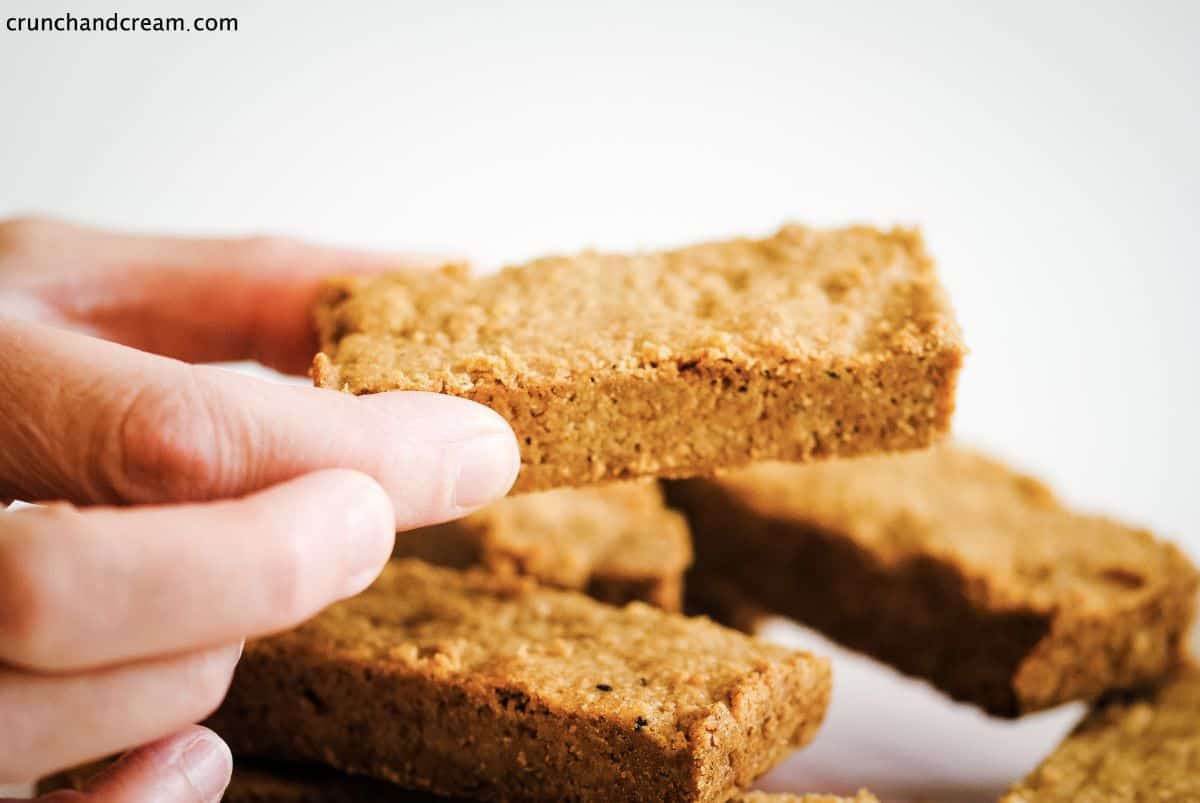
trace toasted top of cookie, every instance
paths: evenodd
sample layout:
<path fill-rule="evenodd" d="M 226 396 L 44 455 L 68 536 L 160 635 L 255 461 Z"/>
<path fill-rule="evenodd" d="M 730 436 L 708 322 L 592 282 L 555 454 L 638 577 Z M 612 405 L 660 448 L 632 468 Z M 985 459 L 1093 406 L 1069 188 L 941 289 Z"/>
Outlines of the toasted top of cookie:
<path fill-rule="evenodd" d="M 408 272 L 332 283 L 317 313 L 323 344 L 312 371 L 319 385 L 360 393 L 402 388 L 462 392 L 482 380 L 512 385 L 584 377 L 599 371 L 658 371 L 663 367 L 726 359 L 786 372 L 790 363 L 810 358 L 852 360 L 893 353 L 922 354 L 948 348 L 961 350 L 959 330 L 917 230 L 900 228 L 884 231 L 862 226 L 833 229 L 788 225 L 766 239 L 735 239 L 652 253 L 616 255 L 591 252 L 543 258 L 473 280 L 460 265 L 429 273 Z"/>
<path fill-rule="evenodd" d="M 287 652 L 294 659 L 297 649 L 332 660 L 368 663 L 376 674 L 392 671 L 455 679 L 494 696 L 494 688 L 507 688 L 515 698 L 535 696 L 541 704 L 582 715 L 614 719 L 671 745 L 683 737 L 683 730 L 721 709 L 739 719 L 745 706 L 761 705 L 767 696 L 784 693 L 791 705 L 810 708 L 818 719 L 827 702 L 830 680 L 827 660 L 761 642 L 701 618 L 685 618 L 636 602 L 621 608 L 601 604 L 579 593 L 546 589 L 525 578 L 439 568 L 411 559 L 391 562 L 376 583 L 363 594 L 334 605 L 295 630 L 255 643 L 252 649 Z"/>

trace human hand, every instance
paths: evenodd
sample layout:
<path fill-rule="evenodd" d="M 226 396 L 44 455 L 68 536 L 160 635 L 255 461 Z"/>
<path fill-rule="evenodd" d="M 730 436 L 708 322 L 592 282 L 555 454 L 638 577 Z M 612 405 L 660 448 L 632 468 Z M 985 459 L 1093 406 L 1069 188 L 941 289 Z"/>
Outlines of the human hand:
<path fill-rule="evenodd" d="M 112 767 L 83 800 L 177 803 L 217 800 L 229 778 L 229 751 L 212 733 L 187 725 L 208 715 L 223 697 L 244 638 L 288 628 L 371 583 L 389 555 L 394 531 L 454 518 L 504 495 L 520 467 L 516 441 L 503 418 L 483 406 L 445 395 L 395 392 L 357 398 L 327 390 L 271 383 L 188 362 L 256 358 L 282 370 L 300 371 L 313 353 L 309 310 L 322 276 L 402 267 L 395 259 L 265 239 L 218 241 L 117 235 L 41 220 L 0 223 L 0 498 L 54 503 L 0 515 L 0 731 L 8 742 L 0 753 L 0 782 L 23 780 L 161 738 Z"/>

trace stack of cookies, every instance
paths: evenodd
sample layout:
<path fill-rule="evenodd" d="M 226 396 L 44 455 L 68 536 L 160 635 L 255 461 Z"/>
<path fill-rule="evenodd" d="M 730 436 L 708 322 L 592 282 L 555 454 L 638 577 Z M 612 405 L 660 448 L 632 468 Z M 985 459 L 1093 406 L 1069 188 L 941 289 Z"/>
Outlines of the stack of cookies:
<path fill-rule="evenodd" d="M 395 558 L 372 588 L 289 632 L 248 644 L 226 701 L 209 723 L 230 742 L 239 764 L 226 799 L 261 803 L 353 801 L 837 801 L 824 795 L 771 795 L 743 790 L 817 733 L 830 697 L 831 671 L 826 659 L 764 643 L 753 635 L 764 616 L 785 614 L 995 716 L 1014 717 L 1074 700 L 1095 701 L 1095 712 L 1005 801 L 1200 800 L 1200 677 L 1187 666 L 1185 645 L 1198 575 L 1180 551 L 1145 532 L 1066 509 L 1043 484 L 947 441 L 963 349 L 959 328 L 916 231 L 788 226 L 764 240 L 739 239 L 650 254 L 554 256 L 476 279 L 460 267 L 331 283 L 316 313 L 323 345 L 312 366 L 317 385 L 358 395 L 399 389 L 449 393 L 487 404 L 509 420 L 520 442 L 523 466 L 512 497 L 457 522 L 398 535 Z M 71 785 L 83 771 L 53 780 Z"/>

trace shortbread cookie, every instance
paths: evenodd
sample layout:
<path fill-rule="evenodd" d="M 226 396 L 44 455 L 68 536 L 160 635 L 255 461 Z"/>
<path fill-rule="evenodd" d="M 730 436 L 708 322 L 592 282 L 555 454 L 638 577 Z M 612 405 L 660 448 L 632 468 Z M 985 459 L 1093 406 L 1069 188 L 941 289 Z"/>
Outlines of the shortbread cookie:
<path fill-rule="evenodd" d="M 832 638 L 928 680 L 947 693 L 999 715 L 1011 716 L 1158 680 L 1178 664 L 1196 596 L 1197 571 L 1178 549 L 1144 531 L 1109 520 L 1068 511 L 1041 483 L 971 451 L 946 445 L 925 452 L 809 466 L 762 464 L 718 478 L 671 483 L 667 496 L 687 513 L 697 555 L 693 584 L 732 583 L 751 600 L 826 633 Z"/>
<path fill-rule="evenodd" d="M 737 239 L 633 256 L 591 253 L 542 259 L 473 280 L 460 268 L 332 282 L 316 312 L 322 345 L 311 370 L 317 385 L 358 394 L 401 389 L 431 391 L 466 397 L 493 407 L 511 423 L 521 446 L 522 468 L 514 490 L 529 491 L 643 476 L 686 477 L 766 458 L 803 461 L 927 446 L 948 430 L 964 348 L 955 320 L 918 231 L 859 227 L 822 230 L 791 224 L 764 240 Z"/>
<path fill-rule="evenodd" d="M 227 699 L 210 724 L 227 739 L 235 754 L 317 762 L 413 788 L 486 800 L 724 801 L 813 737 L 829 701 L 829 663 L 810 655 L 763 643 L 700 618 L 689 619 L 636 602 L 621 608 L 601 604 L 579 593 L 547 589 L 527 579 L 479 571 L 460 572 L 404 559 L 392 562 L 368 592 L 335 605 L 294 631 L 247 644 Z"/>

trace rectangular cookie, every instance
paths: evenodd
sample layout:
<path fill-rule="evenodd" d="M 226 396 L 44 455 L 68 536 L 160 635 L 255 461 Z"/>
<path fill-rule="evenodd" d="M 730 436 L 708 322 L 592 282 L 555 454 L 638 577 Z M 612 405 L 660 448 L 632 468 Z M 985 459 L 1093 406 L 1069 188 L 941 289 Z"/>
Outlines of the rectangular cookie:
<path fill-rule="evenodd" d="M 809 466 L 762 464 L 719 478 L 670 483 L 667 497 L 687 513 L 696 551 L 695 583 L 734 583 L 747 597 L 937 686 L 948 694 L 998 715 L 1012 716 L 1155 681 L 1177 665 L 1195 602 L 1197 571 L 1178 549 L 1139 529 L 1066 510 L 1041 483 L 976 453 L 949 444 L 922 452 Z"/>
<path fill-rule="evenodd" d="M 526 578 L 440 568 L 413 560 L 397 560 L 360 596 L 340 602 L 296 630 L 247 644 L 225 702 L 210 723 L 238 754 L 321 763 L 418 789 L 485 800 L 723 801 L 813 737 L 828 703 L 831 673 L 827 661 L 757 641 L 701 618 L 689 619 L 636 602 L 618 609 L 574 592 L 547 589 Z"/>
<path fill-rule="evenodd" d="M 408 790 L 388 782 L 363 776 L 350 775 L 321 765 L 238 758 L 229 784 L 222 799 L 223 803 L 470 803 L 466 798 L 447 798 L 423 792 Z M 861 791 L 853 798 L 813 794 L 801 795 L 748 792 L 735 795 L 727 803 L 878 803 L 877 798 L 865 791 Z M 62 790 L 83 790 L 88 780 L 110 762 L 105 761 L 66 771 L 45 779 L 38 784 L 36 793 L 43 795 Z"/>
<path fill-rule="evenodd" d="M 521 445 L 522 469 L 514 490 L 528 491 L 642 476 L 686 477 L 762 459 L 800 461 L 924 447 L 948 430 L 963 351 L 959 330 L 918 231 L 899 228 L 883 231 L 861 226 L 825 230 L 790 224 L 764 240 L 737 239 L 654 253 L 615 255 L 586 252 L 572 257 L 548 257 L 472 280 L 460 266 L 429 273 L 403 273 L 331 283 L 315 312 L 322 345 L 310 371 L 317 385 L 357 394 L 403 389 L 450 393 L 490 405 L 512 424 Z"/>
<path fill-rule="evenodd" d="M 397 534 L 395 556 L 419 558 L 438 565 L 461 568 L 479 565 L 496 572 L 527 575 L 548 586 L 584 591 L 595 599 L 619 605 L 636 599 L 674 612 L 681 609 L 684 571 L 691 562 L 690 538 L 683 515 L 667 507 L 657 482 L 627 482 L 582 489 L 561 489 L 506 498 L 463 519 Z"/>
<path fill-rule="evenodd" d="M 1112 699 L 1096 707 L 1046 760 L 1002 799 L 1001 803 L 1192 803 L 1200 800 L 1200 671 L 1189 666 L 1168 683 L 1144 696 Z"/>

